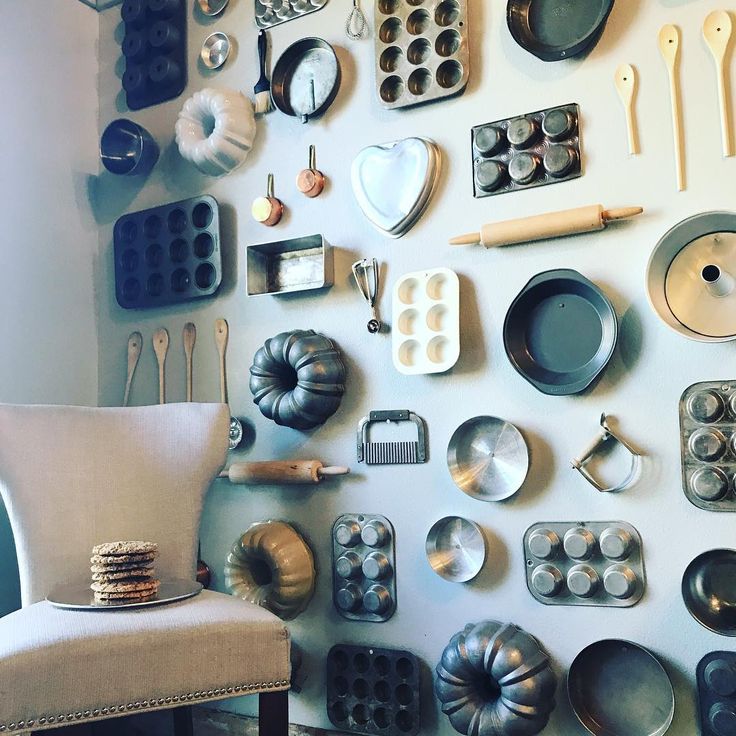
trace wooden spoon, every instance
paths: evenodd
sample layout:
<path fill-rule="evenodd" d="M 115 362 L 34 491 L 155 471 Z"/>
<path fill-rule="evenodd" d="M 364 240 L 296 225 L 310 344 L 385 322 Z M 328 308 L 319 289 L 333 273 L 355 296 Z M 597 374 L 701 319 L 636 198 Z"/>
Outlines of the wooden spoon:
<path fill-rule="evenodd" d="M 153 345 L 157 360 L 159 372 L 159 403 L 163 405 L 166 401 L 165 392 L 165 363 L 169 345 L 169 336 L 166 328 L 159 328 L 154 332 L 153 339 Z"/>
<path fill-rule="evenodd" d="M 703 36 L 715 62 L 716 67 L 719 99 L 722 134 L 723 156 L 728 157 L 733 155 L 730 130 L 727 79 L 727 67 L 724 62 L 729 49 L 732 33 L 732 22 L 728 12 L 721 10 L 717 10 L 710 13 L 705 19 L 703 27 Z"/>
<path fill-rule="evenodd" d="M 193 399 L 193 352 L 196 340 L 196 328 L 193 323 L 188 322 L 184 325 L 183 332 L 183 340 L 186 363 L 186 401 L 190 403 Z"/>
<path fill-rule="evenodd" d="M 623 64 L 616 69 L 615 84 L 625 111 L 628 136 L 629 154 L 634 155 L 639 154 L 638 139 L 636 128 L 634 109 L 634 105 L 637 89 L 637 78 L 635 69 L 629 64 Z"/>
<path fill-rule="evenodd" d="M 221 402 L 229 405 L 228 396 L 226 372 L 226 353 L 229 335 L 228 322 L 224 319 L 217 319 L 215 323 L 215 338 L 220 360 L 220 372 Z M 243 430 L 241 422 L 233 416 L 231 416 L 229 434 L 229 449 L 234 449 L 241 443 L 243 436 Z"/>
<path fill-rule="evenodd" d="M 681 108 L 678 75 L 679 52 L 680 38 L 679 30 L 674 25 L 666 25 L 661 28 L 658 38 L 659 49 L 668 69 L 671 101 L 677 182 L 678 191 L 683 191 L 685 187 L 684 155 L 681 116 Z"/>
<path fill-rule="evenodd" d="M 130 334 L 128 339 L 127 356 L 127 377 L 124 394 L 122 407 L 128 406 L 133 376 L 137 366 L 142 350 L 142 337 L 141 333 L 136 331 Z"/>

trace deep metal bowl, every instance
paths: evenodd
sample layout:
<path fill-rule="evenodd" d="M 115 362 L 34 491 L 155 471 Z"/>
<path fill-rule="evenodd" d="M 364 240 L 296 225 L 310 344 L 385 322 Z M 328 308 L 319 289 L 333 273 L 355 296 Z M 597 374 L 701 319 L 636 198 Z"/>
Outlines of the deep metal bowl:
<path fill-rule="evenodd" d="M 481 528 L 474 522 L 465 518 L 456 516 L 449 516 L 441 519 L 433 525 L 427 535 L 425 547 L 428 562 L 436 574 L 451 582 L 466 582 L 474 578 L 481 570 L 486 558 L 486 543 Z"/>
<path fill-rule="evenodd" d="M 228 4 L 229 0 L 198 0 L 198 4 L 201 11 L 204 15 L 212 17 L 221 13 Z"/>
<path fill-rule="evenodd" d="M 225 63 L 231 51 L 231 42 L 229 36 L 222 32 L 214 32 L 204 40 L 200 54 L 200 57 L 205 67 L 212 70 L 217 69 Z"/>
<path fill-rule="evenodd" d="M 690 563 L 683 574 L 681 591 L 686 608 L 696 621 L 709 630 L 725 636 L 736 636 L 736 549 L 712 549 L 698 556 Z"/>

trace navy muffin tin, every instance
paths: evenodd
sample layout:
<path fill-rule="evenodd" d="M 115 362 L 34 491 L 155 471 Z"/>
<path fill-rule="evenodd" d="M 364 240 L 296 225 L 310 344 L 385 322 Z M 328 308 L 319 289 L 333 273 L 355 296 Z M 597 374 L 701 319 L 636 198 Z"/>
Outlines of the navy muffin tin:
<path fill-rule="evenodd" d="M 121 46 L 126 63 L 122 81 L 128 107 L 135 110 L 151 106 L 176 97 L 182 93 L 187 83 L 187 12 L 185 0 L 124 0 L 121 7 L 121 15 L 124 26 L 124 35 Z"/>
<path fill-rule="evenodd" d="M 205 195 L 121 216 L 114 226 L 114 247 L 116 298 L 120 306 L 126 309 L 159 307 L 210 296 L 216 292 L 221 282 L 222 276 L 218 202 L 211 196 Z"/>
<path fill-rule="evenodd" d="M 716 651 L 708 654 L 697 665 L 697 681 L 701 732 L 702 736 L 736 736 L 736 652 Z"/>

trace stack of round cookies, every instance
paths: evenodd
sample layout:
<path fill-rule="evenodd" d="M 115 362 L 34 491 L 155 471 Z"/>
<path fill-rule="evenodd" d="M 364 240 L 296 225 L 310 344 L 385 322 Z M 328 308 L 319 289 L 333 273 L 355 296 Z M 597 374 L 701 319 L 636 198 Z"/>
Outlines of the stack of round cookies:
<path fill-rule="evenodd" d="M 93 548 L 91 560 L 92 581 L 91 588 L 94 592 L 95 602 L 104 605 L 116 605 L 141 603 L 155 598 L 161 582 L 156 578 L 153 564 L 159 548 L 155 543 L 139 541 L 118 541 L 97 545 Z"/>

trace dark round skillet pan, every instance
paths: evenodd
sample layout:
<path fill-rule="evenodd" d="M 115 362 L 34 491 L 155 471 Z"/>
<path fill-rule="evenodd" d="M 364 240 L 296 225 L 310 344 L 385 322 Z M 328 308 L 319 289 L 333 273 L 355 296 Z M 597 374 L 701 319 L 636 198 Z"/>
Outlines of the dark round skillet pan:
<path fill-rule="evenodd" d="M 509 0 L 507 7 L 507 23 L 514 40 L 523 48 L 544 61 L 556 61 L 577 56 L 591 49 L 599 40 L 613 6 L 615 0 Z"/>
<path fill-rule="evenodd" d="M 725 636 L 736 636 L 736 549 L 713 549 L 701 554 L 691 561 L 683 574 L 681 590 L 686 608 L 696 621 L 709 630 Z"/>

